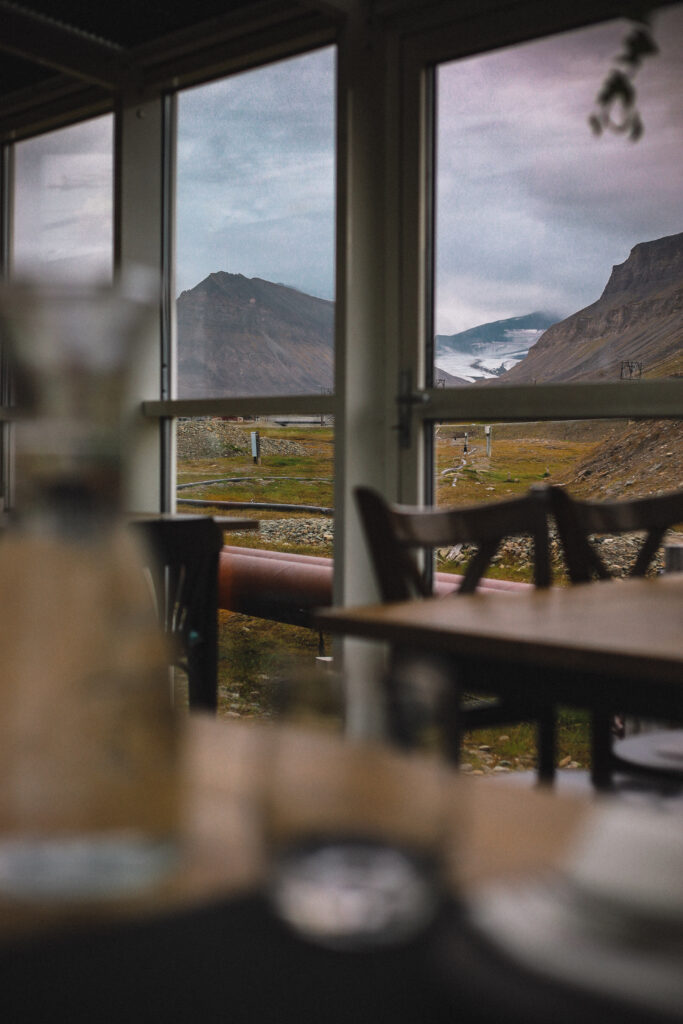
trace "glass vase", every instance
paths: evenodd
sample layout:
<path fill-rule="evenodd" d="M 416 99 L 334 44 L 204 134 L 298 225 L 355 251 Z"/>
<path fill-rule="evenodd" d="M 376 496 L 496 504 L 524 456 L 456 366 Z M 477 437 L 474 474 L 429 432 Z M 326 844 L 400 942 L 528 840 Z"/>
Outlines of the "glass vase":
<path fill-rule="evenodd" d="M 179 735 L 170 697 L 168 655 L 144 573 L 145 558 L 122 515 L 122 477 L 129 434 L 124 417 L 126 389 L 133 355 L 149 327 L 153 304 L 124 288 L 39 289 L 18 285 L 0 293 L 0 330 L 16 393 L 16 487 L 14 504 L 0 540 L 0 589 L 3 598 L 0 637 L 3 664 L 0 709 L 0 890 L 26 897 L 75 898 L 109 896 L 134 890 L 164 876 L 177 857 L 179 806 Z"/>

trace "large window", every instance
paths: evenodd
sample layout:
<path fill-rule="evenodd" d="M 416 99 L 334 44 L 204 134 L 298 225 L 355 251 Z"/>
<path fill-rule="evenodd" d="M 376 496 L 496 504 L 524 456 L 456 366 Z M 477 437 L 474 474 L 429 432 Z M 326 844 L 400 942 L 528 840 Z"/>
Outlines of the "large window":
<path fill-rule="evenodd" d="M 623 46 L 628 25 L 616 22 L 438 66 L 437 73 L 435 384 L 447 387 L 458 382 L 527 384 L 598 381 L 631 381 L 683 374 L 681 291 L 683 284 L 683 140 L 679 129 L 683 119 L 683 8 L 662 11 L 653 26 L 660 52 L 645 59 L 634 78 L 645 133 L 638 143 L 610 130 L 597 139 L 588 125 L 596 95 Z"/>
<path fill-rule="evenodd" d="M 280 550 L 285 568 L 287 555 L 332 556 L 334 421 L 316 408 L 321 397 L 331 395 L 334 387 L 335 108 L 335 49 L 326 48 L 182 92 L 178 97 L 177 206 L 177 398 L 182 399 L 225 399 L 224 417 L 211 416 L 176 420 L 177 504 L 180 512 L 249 516 L 260 521 L 259 533 L 225 533 L 230 556 L 236 560 L 240 548 Z M 283 608 L 284 623 L 221 611 L 220 712 L 247 716 L 268 711 L 267 682 L 285 658 L 298 654 L 312 662 L 321 645 L 317 632 L 296 625 L 298 608 Z M 281 400 L 293 396 L 311 396 L 311 406 L 299 403 L 288 409 Z M 265 399 L 276 395 L 284 411 L 273 417 Z M 259 398 L 251 409 L 245 398 Z"/>
<path fill-rule="evenodd" d="M 72 282 L 89 282 L 107 280 L 111 277 L 113 261 L 113 117 L 105 116 L 22 142 L 15 146 L 14 228 L 13 237 L 13 269 L 18 277 L 50 277 Z"/>
<path fill-rule="evenodd" d="M 51 280 L 74 284 L 101 282 L 111 280 L 113 265 L 113 117 L 108 115 L 45 134 L 16 144 L 14 148 L 14 186 L 12 196 L 11 272 L 18 278 L 44 281 Z M 3 424 L 0 434 L 0 505 L 13 502 L 13 449 L 9 424 Z M 0 368 L 2 405 L 11 405 L 11 385 L 3 364 Z"/>

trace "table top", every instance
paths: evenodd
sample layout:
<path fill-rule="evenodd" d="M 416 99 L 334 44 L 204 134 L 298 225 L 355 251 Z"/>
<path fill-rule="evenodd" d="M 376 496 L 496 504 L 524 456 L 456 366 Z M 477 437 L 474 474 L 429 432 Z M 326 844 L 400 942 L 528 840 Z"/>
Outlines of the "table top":
<path fill-rule="evenodd" d="M 238 531 L 255 531 L 259 529 L 259 520 L 246 517 L 211 515 L 211 519 L 221 525 L 226 532 Z M 195 519 L 200 517 L 189 513 L 156 513 L 137 512 L 127 514 L 130 521 L 179 521 Z"/>
<path fill-rule="evenodd" d="M 511 594 L 491 591 L 386 604 L 319 610 L 315 621 L 326 631 L 430 649 L 438 648 L 466 658 L 539 665 L 558 669 L 632 679 L 679 687 L 683 679 L 683 574 L 673 574 L 650 579 L 603 581 L 547 590 L 532 590 Z"/>
<path fill-rule="evenodd" d="M 366 797 L 381 806 L 387 774 L 401 783 L 407 805 L 420 806 L 433 783 L 433 763 L 421 756 L 400 754 L 382 745 L 365 744 L 311 731 L 277 728 L 263 724 L 224 722 L 206 715 L 191 715 L 185 734 L 185 791 L 180 865 L 165 881 L 136 897 L 83 904 L 39 904 L 0 894 L 0 942 L 41 931 L 173 911 L 230 898 L 254 889 L 263 881 L 266 864 L 261 813 L 265 781 L 272 770 L 273 743 L 293 770 L 286 773 L 292 784 L 314 773 L 315 779 L 333 778 L 341 766 L 352 763 L 363 776 Z M 578 798 L 563 797 L 536 790 L 528 791 L 482 779 L 466 779 L 444 764 L 440 769 L 446 782 L 445 821 L 457 823 L 457 839 L 446 853 L 450 882 L 454 891 L 463 886 L 475 888 L 493 878 L 527 877 L 557 862 L 590 803 Z"/>

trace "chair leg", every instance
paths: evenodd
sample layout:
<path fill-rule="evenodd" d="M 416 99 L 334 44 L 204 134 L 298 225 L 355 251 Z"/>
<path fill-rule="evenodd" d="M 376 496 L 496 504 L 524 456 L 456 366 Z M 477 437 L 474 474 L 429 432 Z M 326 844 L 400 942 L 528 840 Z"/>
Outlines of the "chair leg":
<path fill-rule="evenodd" d="M 556 742 L 556 721 L 555 708 L 550 706 L 541 710 L 538 715 L 537 726 L 538 774 L 538 784 L 553 785 L 555 776 Z"/>
<path fill-rule="evenodd" d="M 594 710 L 592 714 L 591 721 L 591 758 L 592 762 L 591 773 L 592 784 L 598 790 L 609 790 L 611 786 L 611 758 L 612 724 L 613 716 L 610 712 Z"/>
<path fill-rule="evenodd" d="M 461 764 L 464 736 L 468 729 L 468 725 L 462 704 L 462 695 L 461 688 L 457 680 L 453 680 L 443 691 L 440 710 L 443 717 L 443 731 L 444 753 L 446 758 L 453 766 L 457 767 Z"/>
<path fill-rule="evenodd" d="M 190 649 L 187 656 L 188 670 L 189 705 L 191 710 L 200 710 L 215 713 L 217 709 L 217 654 L 215 641 L 202 644 Z"/>

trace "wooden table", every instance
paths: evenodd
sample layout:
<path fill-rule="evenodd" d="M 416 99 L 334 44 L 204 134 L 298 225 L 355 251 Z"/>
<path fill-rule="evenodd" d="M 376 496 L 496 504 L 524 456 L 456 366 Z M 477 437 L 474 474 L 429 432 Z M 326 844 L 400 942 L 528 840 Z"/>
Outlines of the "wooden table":
<path fill-rule="evenodd" d="M 210 517 L 221 526 L 226 532 L 243 531 L 257 531 L 259 527 L 259 520 L 246 517 L 226 516 L 218 516 L 214 515 Z M 189 520 L 201 517 L 190 513 L 149 513 L 140 512 L 128 514 L 128 519 L 133 522 L 142 521 L 168 521 Z"/>
<path fill-rule="evenodd" d="M 275 1024 L 290 1017 L 306 1024 L 319 1020 L 321 999 L 327 1007 L 323 1018 L 330 1024 L 371 1024 L 382 1019 L 382 1007 L 392 1007 L 391 1022 L 414 1021 L 415 1002 L 424 1007 L 424 1024 L 442 1019 L 428 1009 L 431 947 L 425 939 L 398 950 L 343 957 L 292 939 L 268 914 L 259 896 L 267 868 L 262 811 L 266 780 L 272 780 L 273 752 L 286 758 L 286 779 L 304 778 L 325 786 L 340 768 L 352 764 L 363 776 L 363 793 L 381 809 L 387 770 L 404 791 L 406 814 L 422 803 L 433 782 L 433 767 L 421 759 L 309 732 L 276 730 L 265 725 L 221 722 L 208 716 L 192 716 L 187 729 L 185 757 L 186 786 L 181 859 L 177 872 L 140 897 L 84 905 L 34 904 L 7 896 L 0 897 L 0 1014 L 13 1024 L 39 1024 L 48 1019 L 104 1023 L 129 1020 L 183 1024 L 187 1021 Z M 445 853 L 448 877 L 454 893 L 494 878 L 526 878 L 557 863 L 588 808 L 582 801 L 500 787 L 487 780 L 463 779 L 445 767 L 444 821 L 458 826 Z"/>
<path fill-rule="evenodd" d="M 650 580 L 609 581 L 516 593 L 485 592 L 380 605 L 322 610 L 315 615 L 320 628 L 333 633 L 356 636 L 429 651 L 438 650 L 454 655 L 481 684 L 481 691 L 504 696 L 509 689 L 539 700 L 587 708 L 595 713 L 594 779 L 600 786 L 605 784 L 607 742 L 604 734 L 610 711 L 683 720 L 683 574 L 673 574 Z"/>

